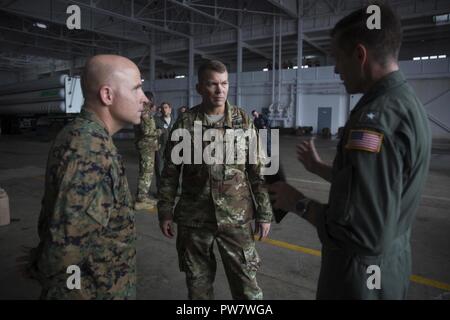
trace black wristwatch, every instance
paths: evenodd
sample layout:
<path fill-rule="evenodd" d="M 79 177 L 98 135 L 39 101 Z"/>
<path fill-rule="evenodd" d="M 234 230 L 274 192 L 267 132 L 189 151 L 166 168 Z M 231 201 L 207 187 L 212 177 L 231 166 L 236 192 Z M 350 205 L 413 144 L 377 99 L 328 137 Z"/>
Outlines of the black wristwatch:
<path fill-rule="evenodd" d="M 308 209 L 308 206 L 311 200 L 305 197 L 297 202 L 296 205 L 296 213 L 301 216 L 303 219 Z"/>

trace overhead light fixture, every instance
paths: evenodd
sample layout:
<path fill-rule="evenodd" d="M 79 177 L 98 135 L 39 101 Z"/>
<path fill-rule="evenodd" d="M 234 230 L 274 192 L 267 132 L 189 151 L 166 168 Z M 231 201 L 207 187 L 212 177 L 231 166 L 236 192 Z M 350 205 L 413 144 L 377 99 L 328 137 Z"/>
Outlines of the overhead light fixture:
<path fill-rule="evenodd" d="M 141 82 L 144 82 L 145 80 L 146 79 L 141 79 Z"/>
<path fill-rule="evenodd" d="M 421 60 L 427 60 L 430 58 L 428 56 L 425 56 L 421 57 Z"/>
<path fill-rule="evenodd" d="M 179 75 L 174 77 L 176 78 L 174 79 L 180 79 L 185 78 L 185 75 Z"/>
<path fill-rule="evenodd" d="M 266 72 L 270 70 L 268 68 L 264 68 L 262 71 Z"/>
<path fill-rule="evenodd" d="M 414 57 L 413 60 L 416 61 L 420 60 L 420 57 Z"/>
<path fill-rule="evenodd" d="M 32 25 L 34 26 L 42 29 L 46 29 L 49 27 L 45 24 L 40 22 L 36 22 Z"/>
<path fill-rule="evenodd" d="M 298 66 L 293 66 L 293 69 L 298 69 Z"/>
<path fill-rule="evenodd" d="M 433 60 L 438 58 L 438 56 L 430 56 L 430 60 Z"/>
<path fill-rule="evenodd" d="M 440 59 L 444 59 L 448 57 L 445 55 L 439 55 L 438 58 Z"/>

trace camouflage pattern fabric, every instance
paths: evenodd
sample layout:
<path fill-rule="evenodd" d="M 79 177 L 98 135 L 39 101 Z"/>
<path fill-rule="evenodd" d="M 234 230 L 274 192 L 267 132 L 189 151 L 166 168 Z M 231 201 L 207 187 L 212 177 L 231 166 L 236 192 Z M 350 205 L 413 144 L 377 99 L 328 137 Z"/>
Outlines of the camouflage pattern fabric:
<path fill-rule="evenodd" d="M 231 291 L 233 299 L 242 300 L 259 300 L 263 299 L 263 294 L 256 280 L 256 273 L 260 265 L 260 259 L 255 248 L 253 234 L 250 224 L 237 227 L 211 228 L 195 228 L 179 225 L 177 236 L 177 248 L 179 259 L 180 271 L 185 272 L 189 299 L 201 300 L 210 299 L 214 299 L 213 284 L 216 272 L 216 262 L 213 251 L 213 242 L 217 243 Z"/>
<path fill-rule="evenodd" d="M 181 271 L 185 272 L 190 299 L 214 299 L 212 288 L 216 267 L 216 262 L 212 251 L 213 243 L 217 243 L 223 261 L 233 298 L 238 299 L 262 299 L 262 292 L 256 281 L 256 274 L 259 264 L 259 259 L 250 225 L 251 221 L 256 218 L 257 222 L 271 223 L 272 217 L 272 209 L 261 171 L 262 163 L 249 164 L 249 150 L 248 143 L 239 143 L 235 140 L 235 147 L 242 148 L 247 159 L 246 164 L 205 164 L 194 164 L 194 152 L 203 152 L 195 149 L 191 144 L 191 162 L 178 165 L 173 164 L 171 153 L 176 143 L 169 139 L 165 155 L 166 161 L 158 194 L 158 213 L 160 221 L 172 219 L 178 224 L 177 248 Z M 209 124 L 201 104 L 182 114 L 173 127 L 172 132 L 179 128 L 187 129 L 194 138 L 194 121 L 201 121 L 203 132 L 210 128 L 217 128 L 222 134 L 227 129 L 254 129 L 253 124 L 244 110 L 227 103 L 223 119 L 213 124 Z M 174 210 L 180 176 L 181 174 L 181 196 Z M 208 141 L 203 141 L 202 150 L 209 145 Z"/>
<path fill-rule="evenodd" d="M 158 130 L 157 130 L 154 117 L 150 113 L 149 107 L 146 105 L 142 114 L 141 124 L 135 126 L 135 142 L 139 157 L 139 170 L 138 185 L 136 199 L 141 201 L 149 197 L 150 189 L 154 173 L 155 153 L 158 149 Z"/>
<path fill-rule="evenodd" d="M 91 112 L 84 108 L 80 115 L 59 133 L 49 153 L 46 174 L 45 188 L 38 228 L 40 240 L 32 266 L 34 274 L 38 277 L 43 287 L 41 298 L 46 299 L 130 299 L 135 298 L 136 277 L 135 270 L 136 243 L 135 220 L 132 201 L 122 161 L 103 123 Z M 72 265 L 78 266 L 81 271 L 81 289 L 68 289 L 66 283 L 69 276 L 66 269 Z"/>
<path fill-rule="evenodd" d="M 212 165 L 202 164 L 194 164 L 194 145 L 191 143 L 191 164 L 184 164 L 176 165 L 172 162 L 171 155 L 172 149 L 178 142 L 169 140 L 165 156 L 166 162 L 162 175 L 161 185 L 158 191 L 158 212 L 160 221 L 170 219 L 180 224 L 195 227 L 223 225 L 243 225 L 256 218 L 256 221 L 270 223 L 272 219 L 272 209 L 264 179 L 261 173 L 262 164 L 259 162 L 255 164 L 250 164 L 248 143 L 235 143 L 236 148 L 243 148 L 247 159 L 246 164 L 216 164 Z M 254 125 L 244 110 L 227 103 L 225 116 L 223 120 L 211 126 L 207 121 L 201 105 L 194 107 L 182 114 L 173 127 L 172 132 L 178 128 L 187 129 L 192 137 L 194 137 L 194 121 L 202 122 L 203 132 L 210 128 L 216 128 L 220 130 L 231 129 L 255 129 Z M 182 166 L 182 194 L 174 210 L 175 201 Z M 203 141 L 203 150 L 210 142 Z"/>

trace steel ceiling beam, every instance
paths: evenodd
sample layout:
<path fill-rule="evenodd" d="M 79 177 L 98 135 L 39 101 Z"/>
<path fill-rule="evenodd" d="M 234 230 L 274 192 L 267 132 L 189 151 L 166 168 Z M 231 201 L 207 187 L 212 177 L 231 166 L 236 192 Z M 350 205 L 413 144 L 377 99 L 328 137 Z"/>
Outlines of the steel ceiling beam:
<path fill-rule="evenodd" d="M 295 5 L 295 8 L 297 5 L 296 0 L 267 0 L 267 2 L 268 2 L 279 9 L 280 9 L 291 17 L 297 19 L 298 17 L 298 16 L 297 12 L 284 4 L 284 2 L 289 2 L 289 1 Z"/>
<path fill-rule="evenodd" d="M 31 32 L 27 30 L 23 30 L 5 27 L 0 25 L 0 30 L 2 30 L 28 35 L 35 37 L 42 38 L 70 43 L 75 44 L 82 46 L 108 50 L 117 51 L 117 48 L 107 47 L 102 46 L 91 43 L 88 43 L 71 39 L 66 37 L 61 37 L 48 35 L 40 33 Z"/>
<path fill-rule="evenodd" d="M 273 59 L 272 58 L 270 54 L 268 54 L 261 50 L 256 48 L 255 47 L 248 44 L 244 42 L 243 42 L 242 46 L 248 50 L 261 56 L 269 60 Z"/>
<path fill-rule="evenodd" d="M 316 43 L 307 36 L 304 33 L 303 36 L 303 41 L 305 42 L 312 47 L 321 52 L 327 55 L 328 55 L 328 51 L 326 50 L 322 47 Z"/>
<path fill-rule="evenodd" d="M 239 29 L 239 26 L 236 25 L 225 20 L 219 18 L 215 16 L 209 14 L 201 10 L 194 8 L 183 2 L 178 1 L 174 0 L 166 0 L 171 3 L 176 4 L 193 12 L 203 16 L 214 20 L 221 23 L 229 26 L 235 29 Z"/>
<path fill-rule="evenodd" d="M 33 13 L 0 7 L 0 11 L 3 11 L 15 15 L 29 17 L 27 18 L 37 19 L 43 22 L 47 22 L 56 24 L 63 25 L 63 21 L 50 20 L 46 17 L 44 17 L 38 14 L 33 12 Z M 141 44 L 148 45 L 148 41 L 146 41 L 131 36 L 127 36 L 121 35 L 117 33 L 108 32 L 97 30 L 94 28 L 89 28 L 88 26 L 83 28 L 85 32 L 88 31 L 114 38 L 124 40 L 130 41 Z"/>
<path fill-rule="evenodd" d="M 90 4 L 82 3 L 84 2 L 65 0 L 55 0 L 57 1 L 69 4 L 74 4 L 88 9 L 92 11 L 97 13 L 106 15 L 117 18 L 124 21 L 134 24 L 147 27 L 161 32 L 167 33 L 183 38 L 188 39 L 192 36 L 167 28 L 169 27 L 164 27 L 152 24 L 139 19 L 128 16 L 123 15 L 116 12 L 100 8 L 95 7 Z"/>

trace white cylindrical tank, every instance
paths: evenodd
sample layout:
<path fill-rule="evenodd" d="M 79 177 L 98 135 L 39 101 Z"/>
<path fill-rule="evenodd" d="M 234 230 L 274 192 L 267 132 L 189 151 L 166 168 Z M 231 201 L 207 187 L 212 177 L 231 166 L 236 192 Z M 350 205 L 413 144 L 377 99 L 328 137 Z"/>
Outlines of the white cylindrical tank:
<path fill-rule="evenodd" d="M 25 113 L 36 114 L 64 113 L 66 109 L 64 101 L 51 101 L 47 102 L 40 102 L 36 103 L 22 104 L 7 106 L 2 106 L 0 103 L 0 114 L 21 114 Z"/>
<path fill-rule="evenodd" d="M 55 88 L 51 89 L 26 92 L 10 94 L 11 95 L 0 95 L 0 105 L 12 105 L 30 103 L 35 103 L 49 101 L 64 100 L 65 96 L 64 88 Z"/>
<path fill-rule="evenodd" d="M 10 217 L 9 200 L 8 196 L 5 190 L 1 188 L 0 189 L 0 226 L 10 225 Z"/>
<path fill-rule="evenodd" d="M 19 83 L 9 84 L 1 86 L 0 91 L 0 95 L 8 95 L 16 93 L 43 90 L 47 90 L 51 88 L 60 88 L 64 87 L 65 79 L 68 75 L 60 75 L 56 77 L 30 81 Z"/>

